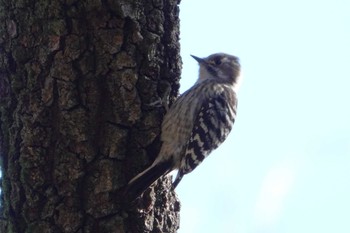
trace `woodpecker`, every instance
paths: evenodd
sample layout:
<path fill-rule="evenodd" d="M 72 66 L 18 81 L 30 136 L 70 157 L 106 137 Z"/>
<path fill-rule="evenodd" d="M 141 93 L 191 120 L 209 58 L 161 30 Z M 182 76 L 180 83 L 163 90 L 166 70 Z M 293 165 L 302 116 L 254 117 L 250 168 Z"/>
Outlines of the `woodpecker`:
<path fill-rule="evenodd" d="M 238 57 L 223 53 L 216 53 L 205 58 L 201 58 L 191 55 L 199 64 L 199 77 L 194 85 L 177 99 L 167 112 L 162 123 L 161 132 L 161 139 L 162 145 L 159 153 L 152 165 L 132 179 L 126 187 L 128 198 L 135 199 L 139 196 L 151 185 L 159 178 L 174 170 L 179 170 L 173 184 L 174 189 L 185 175 L 193 170 L 215 149 L 226 139 L 232 128 L 236 116 L 237 102 L 236 91 L 240 75 L 240 65 Z"/>

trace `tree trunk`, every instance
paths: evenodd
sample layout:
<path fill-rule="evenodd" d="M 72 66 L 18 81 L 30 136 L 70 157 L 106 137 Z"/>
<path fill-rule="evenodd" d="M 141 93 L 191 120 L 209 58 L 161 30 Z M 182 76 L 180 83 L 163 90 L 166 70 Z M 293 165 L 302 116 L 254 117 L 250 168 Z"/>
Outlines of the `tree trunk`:
<path fill-rule="evenodd" d="M 172 88 L 169 97 L 171 103 L 177 95 L 181 64 L 179 53 L 179 17 L 178 0 L 120 0 L 89 1 L 81 0 L 1 0 L 0 5 L 0 133 L 0 144 L 2 179 L 2 200 L 0 226 L 0 232 L 31 232 L 35 233 L 60 232 L 136 232 L 176 232 L 179 225 L 179 203 L 174 192 L 170 190 L 170 180 L 164 177 L 156 184 L 156 188 L 148 190 L 141 199 L 133 203 L 127 203 L 123 194 L 123 189 L 129 180 L 153 161 L 159 150 L 160 125 L 165 112 L 162 106 L 151 104 L 167 96 L 167 89 Z"/>

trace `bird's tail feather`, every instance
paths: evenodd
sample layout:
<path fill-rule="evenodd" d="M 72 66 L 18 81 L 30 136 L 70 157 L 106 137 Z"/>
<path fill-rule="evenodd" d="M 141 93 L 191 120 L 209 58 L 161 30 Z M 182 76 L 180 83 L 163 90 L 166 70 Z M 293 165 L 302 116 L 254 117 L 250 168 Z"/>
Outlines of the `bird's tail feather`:
<path fill-rule="evenodd" d="M 167 174 L 170 170 L 170 162 L 161 162 L 163 163 L 154 164 L 141 173 L 136 176 L 130 181 L 129 182 L 126 188 L 125 194 L 127 195 L 127 199 L 131 201 L 135 200 L 138 197 L 150 186 L 159 178 L 163 175 Z"/>

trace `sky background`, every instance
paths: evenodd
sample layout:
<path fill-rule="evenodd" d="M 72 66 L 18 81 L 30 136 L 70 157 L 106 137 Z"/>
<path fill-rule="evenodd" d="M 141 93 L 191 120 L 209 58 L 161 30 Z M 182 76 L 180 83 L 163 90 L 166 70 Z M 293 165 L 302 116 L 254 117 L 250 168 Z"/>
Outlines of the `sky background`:
<path fill-rule="evenodd" d="M 182 93 L 193 85 L 198 76 L 198 64 L 190 57 L 190 53 L 203 58 L 215 52 L 225 52 L 240 57 L 243 70 L 243 81 L 239 92 L 238 115 L 232 132 L 224 144 L 214 152 L 193 172 L 185 176 L 177 188 L 177 192 L 181 202 L 181 223 L 179 233 L 309 233 L 350 232 L 350 0 L 297 0 L 291 1 L 279 0 L 218 0 L 214 1 L 192 0 L 182 0 L 180 6 L 181 32 L 181 53 L 183 61 L 183 68 L 180 93 Z"/>

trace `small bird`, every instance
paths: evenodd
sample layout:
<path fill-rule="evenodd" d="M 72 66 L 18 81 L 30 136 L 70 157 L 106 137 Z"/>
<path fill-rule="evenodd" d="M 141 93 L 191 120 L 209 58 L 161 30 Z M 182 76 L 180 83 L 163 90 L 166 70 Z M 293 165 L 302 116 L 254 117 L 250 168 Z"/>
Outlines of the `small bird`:
<path fill-rule="evenodd" d="M 126 191 L 130 199 L 134 200 L 159 178 L 178 168 L 177 175 L 173 184 L 174 189 L 185 175 L 193 170 L 215 149 L 226 139 L 232 128 L 236 115 L 237 103 L 236 90 L 240 75 L 240 65 L 238 57 L 223 53 L 216 53 L 205 58 L 201 58 L 191 55 L 199 64 L 200 68 L 199 73 L 199 77 L 195 84 L 178 98 L 170 108 L 166 114 L 162 123 L 161 134 L 161 139 L 162 145 L 159 154 L 151 166 L 130 180 L 127 186 Z"/>

